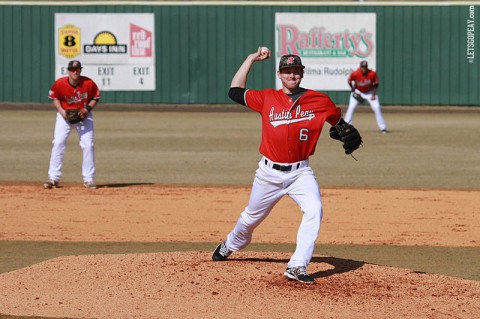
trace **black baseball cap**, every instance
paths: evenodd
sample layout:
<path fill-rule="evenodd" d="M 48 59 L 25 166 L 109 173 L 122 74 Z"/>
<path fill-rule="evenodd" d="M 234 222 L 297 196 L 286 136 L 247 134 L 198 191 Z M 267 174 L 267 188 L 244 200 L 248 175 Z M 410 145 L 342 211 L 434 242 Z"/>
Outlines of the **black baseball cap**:
<path fill-rule="evenodd" d="M 79 68 L 81 69 L 82 67 L 81 62 L 77 60 L 73 60 L 69 62 L 68 65 L 67 69 L 72 69 Z"/>
<path fill-rule="evenodd" d="M 361 61 L 360 64 L 361 69 L 363 67 L 368 68 L 368 62 L 364 60 L 365 61 Z"/>
<path fill-rule="evenodd" d="M 302 63 L 302 62 L 299 56 L 295 55 L 283 55 L 280 59 L 279 66 L 279 70 L 289 67 L 296 67 L 305 68 L 304 64 L 303 66 Z"/>

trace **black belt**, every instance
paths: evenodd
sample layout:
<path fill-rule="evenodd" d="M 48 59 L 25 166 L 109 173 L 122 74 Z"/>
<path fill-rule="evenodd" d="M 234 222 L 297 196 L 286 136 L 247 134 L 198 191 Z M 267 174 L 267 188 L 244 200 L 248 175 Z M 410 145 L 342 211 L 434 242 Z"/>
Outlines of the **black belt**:
<path fill-rule="evenodd" d="M 275 164 L 275 162 L 272 166 L 273 169 L 281 171 L 291 171 L 292 169 L 292 165 L 283 165 Z M 298 169 L 300 167 L 300 163 L 297 163 L 296 165 L 296 169 Z M 265 165 L 268 165 L 268 161 L 269 160 L 265 159 Z"/>

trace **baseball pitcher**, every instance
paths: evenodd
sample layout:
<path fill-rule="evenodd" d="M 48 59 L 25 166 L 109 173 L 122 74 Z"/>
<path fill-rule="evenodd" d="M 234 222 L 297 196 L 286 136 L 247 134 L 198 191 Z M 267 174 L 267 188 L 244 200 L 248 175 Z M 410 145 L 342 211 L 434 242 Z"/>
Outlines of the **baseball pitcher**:
<path fill-rule="evenodd" d="M 266 218 L 274 206 L 283 196 L 288 195 L 300 206 L 303 215 L 297 236 L 297 245 L 284 273 L 287 278 L 309 284 L 315 282 L 306 270 L 312 257 L 322 218 L 322 208 L 321 195 L 314 173 L 309 165 L 309 157 L 313 154 L 324 123 L 327 122 L 332 125 L 330 132 L 331 137 L 342 141 L 346 154 L 350 154 L 362 144 L 361 136 L 356 129 L 341 118 L 341 111 L 326 94 L 299 87 L 304 73 L 304 66 L 299 56 L 287 55 L 281 57 L 277 74 L 282 84 L 282 89 L 246 90 L 247 76 L 254 63 L 268 59 L 272 53 L 259 48 L 257 52 L 253 53 L 248 56 L 232 79 L 229 98 L 259 113 L 262 120 L 262 138 L 260 148 L 261 157 L 252 188 L 249 203 L 238 219 L 234 228 L 227 236 L 226 240 L 218 245 L 211 258 L 215 261 L 225 261 L 231 253 L 244 248 L 251 242 L 254 229 Z"/>

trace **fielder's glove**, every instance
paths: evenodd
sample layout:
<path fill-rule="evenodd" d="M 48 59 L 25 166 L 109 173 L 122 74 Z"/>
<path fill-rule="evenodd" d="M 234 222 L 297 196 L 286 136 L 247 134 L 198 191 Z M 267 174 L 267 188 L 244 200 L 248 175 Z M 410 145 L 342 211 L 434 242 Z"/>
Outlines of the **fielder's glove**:
<path fill-rule="evenodd" d="M 357 129 L 352 125 L 347 123 L 341 118 L 339 122 L 334 126 L 330 127 L 330 137 L 333 139 L 339 140 L 343 142 L 343 147 L 345 150 L 345 154 L 349 155 L 359 148 L 363 142 L 361 137 Z"/>
<path fill-rule="evenodd" d="M 352 95 L 358 102 L 363 103 L 365 100 L 361 95 L 355 92 L 352 92 Z"/>
<path fill-rule="evenodd" d="M 74 124 L 79 122 L 83 120 L 79 110 L 77 109 L 75 110 L 66 110 L 66 119 L 70 124 Z"/>

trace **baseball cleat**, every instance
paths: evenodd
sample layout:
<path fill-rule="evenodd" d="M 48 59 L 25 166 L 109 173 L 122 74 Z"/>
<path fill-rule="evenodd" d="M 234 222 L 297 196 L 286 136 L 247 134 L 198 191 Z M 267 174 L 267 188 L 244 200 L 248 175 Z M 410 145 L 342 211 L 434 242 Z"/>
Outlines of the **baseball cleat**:
<path fill-rule="evenodd" d="M 389 132 L 385 129 L 383 130 L 381 130 L 382 135 L 383 134 L 387 134 Z"/>
<path fill-rule="evenodd" d="M 225 242 L 223 242 L 219 244 L 215 250 L 212 256 L 212 260 L 215 261 L 223 261 L 227 259 L 232 252 L 228 250 L 225 244 Z"/>
<path fill-rule="evenodd" d="M 298 281 L 302 283 L 310 284 L 314 283 L 314 279 L 309 275 L 307 274 L 305 266 L 300 266 L 298 267 L 287 267 L 287 268 L 284 273 L 284 276 L 292 280 L 294 280 Z"/>
<path fill-rule="evenodd" d="M 44 188 L 47 189 L 52 189 L 54 187 L 58 187 L 59 182 L 54 180 L 50 180 L 46 182 L 43 185 Z"/>
<path fill-rule="evenodd" d="M 93 183 L 95 182 L 92 181 L 88 182 L 84 182 L 84 184 L 83 184 L 85 188 L 92 189 L 97 189 L 97 186 Z"/>

